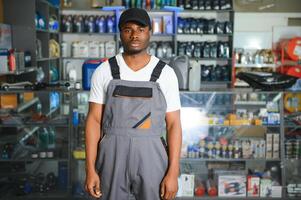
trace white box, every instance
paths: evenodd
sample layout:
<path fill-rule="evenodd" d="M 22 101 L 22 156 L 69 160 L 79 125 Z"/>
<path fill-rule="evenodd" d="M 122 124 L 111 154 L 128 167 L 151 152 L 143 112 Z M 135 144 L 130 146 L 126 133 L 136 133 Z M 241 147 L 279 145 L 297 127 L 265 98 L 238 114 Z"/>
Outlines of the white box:
<path fill-rule="evenodd" d="M 280 151 L 279 144 L 280 146 L 279 142 L 280 144 L 279 134 L 273 134 L 273 159 L 278 159 L 279 157 L 279 152 L 280 154 L 279 149 Z"/>
<path fill-rule="evenodd" d="M 273 186 L 271 187 L 272 191 L 272 195 L 270 196 L 275 197 L 280 197 L 281 199 L 282 195 L 282 186 Z"/>
<path fill-rule="evenodd" d="M 272 150 L 273 140 L 273 134 L 267 133 L 266 136 L 266 157 L 267 159 L 271 159 L 272 158 L 272 154 L 273 148 Z"/>
<path fill-rule="evenodd" d="M 243 175 L 220 175 L 218 178 L 218 196 L 223 197 L 245 197 L 246 195 L 246 177 Z"/>
<path fill-rule="evenodd" d="M 196 176 L 189 174 L 181 174 L 180 180 L 181 184 L 182 190 L 181 192 L 182 196 L 193 197 L 194 195 L 194 177 Z"/>

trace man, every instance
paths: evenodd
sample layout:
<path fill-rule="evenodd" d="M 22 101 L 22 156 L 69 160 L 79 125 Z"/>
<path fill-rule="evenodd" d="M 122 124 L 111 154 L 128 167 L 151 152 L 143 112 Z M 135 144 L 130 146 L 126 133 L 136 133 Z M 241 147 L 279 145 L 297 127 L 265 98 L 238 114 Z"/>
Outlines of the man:
<path fill-rule="evenodd" d="M 86 123 L 86 189 L 90 195 L 103 200 L 128 200 L 131 193 L 139 200 L 153 200 L 164 199 L 169 200 L 175 198 L 178 187 L 179 164 L 182 135 L 180 120 L 180 104 L 177 77 L 171 68 L 154 56 L 148 55 L 147 50 L 151 34 L 151 21 L 145 9 L 132 8 L 123 12 L 118 25 L 122 44 L 125 52 L 117 55 L 97 68 L 92 77 L 89 105 L 89 111 Z M 160 137 L 165 128 L 167 132 L 168 154 Z"/>

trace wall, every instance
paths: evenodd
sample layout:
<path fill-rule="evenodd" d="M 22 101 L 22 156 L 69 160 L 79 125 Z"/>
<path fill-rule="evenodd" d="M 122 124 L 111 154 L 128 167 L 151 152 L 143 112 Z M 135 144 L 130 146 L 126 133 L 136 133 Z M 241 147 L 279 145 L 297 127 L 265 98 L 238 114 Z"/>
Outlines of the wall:
<path fill-rule="evenodd" d="M 258 49 L 261 48 L 272 48 L 273 42 L 277 42 L 283 35 L 285 29 L 290 37 L 294 35 L 297 36 L 297 35 L 301 36 L 301 27 L 287 27 L 290 25 L 299 25 L 291 22 L 298 22 L 301 18 L 301 13 L 264 13 L 252 12 L 248 13 L 244 12 L 236 12 L 234 18 L 234 48 Z M 293 34 L 289 34 L 290 31 Z"/>
<path fill-rule="evenodd" d="M 301 12 L 301 5 L 300 0 L 233 0 L 234 8 L 235 11 L 240 12 Z"/>

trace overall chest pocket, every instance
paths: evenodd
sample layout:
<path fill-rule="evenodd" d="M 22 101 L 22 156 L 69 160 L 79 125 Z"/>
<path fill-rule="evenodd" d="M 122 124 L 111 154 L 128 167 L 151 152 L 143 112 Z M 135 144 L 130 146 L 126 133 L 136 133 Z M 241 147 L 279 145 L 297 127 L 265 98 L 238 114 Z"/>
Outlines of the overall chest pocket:
<path fill-rule="evenodd" d="M 151 128 L 151 108 L 153 93 L 153 89 L 149 87 L 134 87 L 119 85 L 117 85 L 113 92 L 112 99 L 113 97 L 112 106 L 112 114 L 113 112 L 112 125 L 113 127 L 130 128 L 134 128 L 147 129 Z"/>

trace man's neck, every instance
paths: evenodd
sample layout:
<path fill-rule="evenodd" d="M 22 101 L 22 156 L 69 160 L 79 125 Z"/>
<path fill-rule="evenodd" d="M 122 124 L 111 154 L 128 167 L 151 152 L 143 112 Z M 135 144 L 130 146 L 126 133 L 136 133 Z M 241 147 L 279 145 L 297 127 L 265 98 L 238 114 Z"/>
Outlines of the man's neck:
<path fill-rule="evenodd" d="M 133 71 L 137 71 L 145 67 L 149 62 L 151 57 L 148 53 L 144 52 L 142 52 L 138 54 L 131 54 L 123 53 L 122 55 L 125 62 Z"/>

